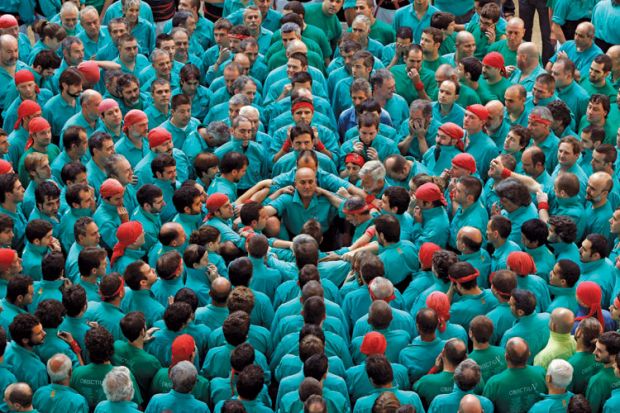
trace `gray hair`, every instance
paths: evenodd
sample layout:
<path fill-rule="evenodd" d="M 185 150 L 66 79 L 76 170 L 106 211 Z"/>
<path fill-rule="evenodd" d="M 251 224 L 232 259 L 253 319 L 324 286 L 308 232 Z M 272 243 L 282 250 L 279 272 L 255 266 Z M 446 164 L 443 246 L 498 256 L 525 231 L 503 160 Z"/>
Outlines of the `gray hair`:
<path fill-rule="evenodd" d="M 123 0 L 122 3 L 122 10 L 125 10 L 129 8 L 130 7 L 135 6 L 140 7 L 141 5 L 141 0 Z"/>
<path fill-rule="evenodd" d="M 410 113 L 416 112 L 418 111 L 422 111 L 424 117 L 428 117 L 432 116 L 432 102 L 428 100 L 422 99 L 415 99 L 411 104 L 409 109 Z"/>
<path fill-rule="evenodd" d="M 373 295 L 377 299 L 387 299 L 394 294 L 394 287 L 392 282 L 388 279 L 384 277 L 379 276 L 374 278 L 369 285 L 369 289 Z"/>
<path fill-rule="evenodd" d="M 239 115 L 247 117 L 249 115 L 254 115 L 259 116 L 259 112 L 258 109 L 250 105 L 246 106 L 244 106 L 240 109 L 239 114 Z"/>
<path fill-rule="evenodd" d="M 250 122 L 250 121 L 247 117 L 240 115 L 239 115 L 233 119 L 231 123 L 231 126 L 234 128 L 238 127 L 241 122 Z"/>
<path fill-rule="evenodd" d="M 457 386 L 462 390 L 467 391 L 472 389 L 480 382 L 481 378 L 481 370 L 478 364 L 472 359 L 464 359 L 456 368 L 454 374 L 454 381 Z"/>
<path fill-rule="evenodd" d="M 79 15 L 80 19 L 84 18 L 87 15 L 94 12 L 97 16 L 98 17 L 99 17 L 99 13 L 97 9 L 93 6 L 89 5 L 90 6 L 86 6 L 80 11 Z"/>
<path fill-rule="evenodd" d="M 551 377 L 551 383 L 555 386 L 564 389 L 568 387 L 572 380 L 573 376 L 573 368 L 571 364 L 564 360 L 560 359 L 555 359 L 548 365 L 546 375 Z"/>
<path fill-rule="evenodd" d="M 360 177 L 368 176 L 372 177 L 375 182 L 377 182 L 385 178 L 386 170 L 384 166 L 381 162 L 376 160 L 366 162 L 359 172 Z"/>
<path fill-rule="evenodd" d="M 311 236 L 307 234 L 300 234 L 296 236 L 295 236 L 292 241 L 293 245 L 292 247 L 293 251 L 294 254 L 302 245 L 309 244 L 314 244 L 318 249 L 318 244 L 316 240 Z"/>
<path fill-rule="evenodd" d="M 235 91 L 239 91 L 243 89 L 247 84 L 251 82 L 255 84 L 255 82 L 248 76 L 244 75 L 241 75 L 233 82 L 232 86 L 232 90 Z"/>
<path fill-rule="evenodd" d="M 228 125 L 224 122 L 219 121 L 215 121 L 210 123 L 207 127 L 206 132 L 207 130 L 207 135 L 211 136 L 216 143 L 216 146 L 219 146 L 229 141 L 230 139 L 230 131 Z"/>
<path fill-rule="evenodd" d="M 370 82 L 373 88 L 377 86 L 382 86 L 386 81 L 394 78 L 393 74 L 387 69 L 383 68 L 375 71 L 374 74 L 371 75 Z M 359 15 L 356 17 L 365 17 L 367 16 Z"/>
<path fill-rule="evenodd" d="M 172 382 L 173 389 L 178 392 L 186 394 L 191 392 L 197 381 L 198 372 L 194 365 L 188 361 L 181 361 L 170 369 L 170 378 Z"/>
<path fill-rule="evenodd" d="M 553 116 L 551 112 L 547 107 L 543 106 L 536 106 L 531 110 L 530 115 L 535 115 L 540 117 L 541 118 L 550 122 L 553 122 Z"/>
<path fill-rule="evenodd" d="M 301 30 L 300 26 L 295 23 L 291 22 L 286 22 L 288 23 L 283 24 L 281 28 L 281 33 L 289 33 L 293 32 L 298 36 L 296 37 L 301 37 Z"/>
<path fill-rule="evenodd" d="M 352 24 L 356 22 L 359 22 L 364 23 L 370 30 L 371 25 L 371 21 L 370 20 L 367 16 L 360 14 L 361 15 L 357 15 L 352 22 Z"/>
<path fill-rule="evenodd" d="M 60 9 L 59 14 L 61 17 L 67 12 L 73 11 L 77 13 L 79 13 L 79 9 L 78 8 L 73 2 L 69 1 L 64 3 L 63 3 Z"/>
<path fill-rule="evenodd" d="M 151 62 L 153 62 L 158 58 L 161 56 L 165 56 L 167 57 L 171 56 L 167 52 L 162 49 L 158 48 L 155 48 L 151 53 Z"/>
<path fill-rule="evenodd" d="M 243 11 L 243 17 L 245 18 L 249 13 L 250 12 L 256 12 L 256 11 L 260 12 L 260 11 L 257 6 L 252 5 L 251 6 L 247 6 Z"/>
<path fill-rule="evenodd" d="M 68 356 L 62 353 L 58 353 L 51 357 L 47 362 L 47 372 L 49 376 L 52 383 L 60 383 L 70 377 L 72 367 L 72 363 Z"/>
<path fill-rule="evenodd" d="M 246 106 L 251 104 L 251 103 L 246 95 L 240 94 L 239 93 L 232 96 L 229 101 L 229 105 L 237 105 Z"/>
<path fill-rule="evenodd" d="M 109 176 L 113 175 L 118 176 L 117 165 L 122 161 L 127 161 L 126 157 L 123 154 L 114 154 L 108 157 L 105 163 L 105 171 L 107 176 Z"/>
<path fill-rule="evenodd" d="M 98 96 L 101 97 L 101 95 L 98 91 L 91 89 L 87 89 L 82 92 L 81 97 L 81 103 L 82 105 L 86 104 L 93 98 Z"/>
<path fill-rule="evenodd" d="M 118 366 L 120 367 L 115 367 L 107 373 L 103 380 L 102 385 L 107 400 L 113 402 L 124 401 L 128 401 L 132 399 L 134 395 L 133 383 L 131 379 L 130 372 L 128 368 L 124 366 Z"/>

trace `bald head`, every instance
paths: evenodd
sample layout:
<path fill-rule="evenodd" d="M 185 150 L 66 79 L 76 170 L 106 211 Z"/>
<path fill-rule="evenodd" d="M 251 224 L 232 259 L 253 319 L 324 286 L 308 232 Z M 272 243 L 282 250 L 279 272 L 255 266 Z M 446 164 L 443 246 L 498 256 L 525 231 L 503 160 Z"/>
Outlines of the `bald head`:
<path fill-rule="evenodd" d="M 588 185 L 592 186 L 595 190 L 605 190 L 609 191 L 612 189 L 613 181 L 611 176 L 606 172 L 600 171 L 595 173 L 591 175 L 588 181 Z"/>
<path fill-rule="evenodd" d="M 522 338 L 518 337 L 514 337 L 507 342 L 505 349 L 505 356 L 507 363 L 509 367 L 520 367 L 525 366 L 530 355 L 529 347 L 527 343 Z"/>
<path fill-rule="evenodd" d="M 577 30 L 581 33 L 582 32 L 586 34 L 591 38 L 595 37 L 594 36 L 595 29 L 594 25 L 590 22 L 583 22 L 579 24 L 578 25 L 576 29 Z"/>
<path fill-rule="evenodd" d="M 481 231 L 477 228 L 470 226 L 463 226 L 459 231 L 457 235 L 459 237 L 463 240 L 463 239 L 468 240 L 476 244 L 480 244 L 483 240 Z"/>
<path fill-rule="evenodd" d="M 507 30 L 508 28 L 519 29 L 524 29 L 525 27 L 524 21 L 521 18 L 517 17 L 513 17 L 508 20 L 507 25 Z"/>
<path fill-rule="evenodd" d="M 535 43 L 529 42 L 525 42 L 518 46 L 517 53 L 517 64 L 521 70 L 534 68 L 538 65 L 539 59 L 540 54 L 538 48 Z"/>
<path fill-rule="evenodd" d="M 464 31 L 460 31 L 457 33 L 455 41 L 456 41 L 456 45 L 459 45 L 469 41 L 474 41 L 475 43 L 475 39 L 474 37 L 470 32 L 463 30 Z"/>
<path fill-rule="evenodd" d="M 471 394 L 467 394 L 460 400 L 459 406 L 458 413 L 483 413 L 482 407 L 480 401 L 475 395 Z"/>
<path fill-rule="evenodd" d="M 221 276 L 214 279 L 211 284 L 211 290 L 215 293 L 219 295 L 228 295 L 229 292 L 230 294 L 231 289 L 231 285 L 230 281 L 226 278 Z"/>
<path fill-rule="evenodd" d="M 447 64 L 443 64 L 438 67 L 438 68 L 435 73 L 435 77 L 436 79 L 447 80 L 452 79 L 450 80 L 455 80 L 457 76 L 456 70 L 451 65 Z"/>
<path fill-rule="evenodd" d="M 308 51 L 307 46 L 300 40 L 292 40 L 288 45 L 286 50 L 287 56 L 289 56 L 294 53 L 299 53 L 306 54 L 307 56 Z"/>
<path fill-rule="evenodd" d="M 503 114 L 504 106 L 501 101 L 497 100 L 490 100 L 485 106 L 487 110 L 488 110 L 490 115 L 496 115 Z"/>
<path fill-rule="evenodd" d="M 315 171 L 309 168 L 304 167 L 298 169 L 295 176 L 296 180 L 297 181 L 305 179 L 314 178 L 316 175 Z"/>
<path fill-rule="evenodd" d="M 4 393 L 4 398 L 8 406 L 10 411 L 32 411 L 32 401 L 33 393 L 28 383 L 12 383 L 7 387 Z"/>
<path fill-rule="evenodd" d="M 489 113 L 489 116 L 487 120 L 487 128 L 490 132 L 494 132 L 498 130 L 502 124 L 504 115 L 504 106 L 501 101 L 497 100 L 490 100 L 485 106 Z"/>
<path fill-rule="evenodd" d="M 566 308 L 559 307 L 559 308 L 554 309 L 551 315 L 550 326 L 551 330 L 559 334 L 570 334 L 574 323 L 575 318 L 573 312 Z"/>
<path fill-rule="evenodd" d="M 58 353 L 49 359 L 47 363 L 47 371 L 52 383 L 69 384 L 70 377 L 71 375 L 72 363 L 68 356 L 62 353 Z"/>
<path fill-rule="evenodd" d="M 616 64 L 616 65 L 620 65 L 620 45 L 614 45 L 608 49 L 606 53 L 612 60 L 612 62 Z"/>

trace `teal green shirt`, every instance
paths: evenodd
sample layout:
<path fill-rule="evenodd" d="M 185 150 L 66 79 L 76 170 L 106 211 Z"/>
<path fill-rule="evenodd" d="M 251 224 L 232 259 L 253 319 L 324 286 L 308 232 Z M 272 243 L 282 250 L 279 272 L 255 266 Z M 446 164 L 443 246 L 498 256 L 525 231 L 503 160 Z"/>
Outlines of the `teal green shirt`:
<path fill-rule="evenodd" d="M 597 413 L 602 411 L 604 403 L 611 395 L 612 391 L 620 387 L 620 378 L 615 376 L 613 367 L 604 367 L 589 380 L 587 389 L 585 394 L 593 413 Z"/>
<path fill-rule="evenodd" d="M 153 292 L 150 290 L 128 290 L 122 302 L 121 307 L 126 313 L 134 311 L 140 311 L 144 313 L 148 326 L 152 326 L 157 321 L 163 317 L 165 309 L 155 298 Z"/>
<path fill-rule="evenodd" d="M 466 295 L 460 296 L 460 299 L 452 304 L 450 311 L 451 316 L 450 318 L 452 323 L 459 324 L 468 331 L 471 320 L 478 315 L 485 315 L 498 305 L 497 299 L 493 295 L 490 290 L 483 290 L 482 294 L 474 295 Z"/>
<path fill-rule="evenodd" d="M 512 314 L 509 304 L 506 302 L 502 303 L 499 303 L 496 308 L 486 315 L 490 318 L 494 325 L 494 329 L 491 341 L 492 344 L 499 344 L 500 341 L 505 332 L 509 330 L 513 325 L 517 318 Z"/>
<path fill-rule="evenodd" d="M 429 5 L 424 15 L 420 18 L 418 18 L 412 4 L 396 10 L 392 24 L 395 32 L 397 32 L 400 27 L 410 27 L 413 31 L 413 39 L 414 43 L 419 44 L 423 30 L 430 26 L 431 16 L 440 10 L 433 5 Z"/>
<path fill-rule="evenodd" d="M 38 410 L 42 412 L 55 413 L 64 413 L 68 412 L 85 413 L 89 412 L 88 404 L 85 398 L 76 391 L 70 387 L 58 384 L 51 384 L 40 388 L 33 394 L 33 406 Z"/>
<path fill-rule="evenodd" d="M 335 209 L 326 198 L 315 195 L 312 198 L 307 208 L 304 205 L 297 190 L 293 195 L 287 194 L 281 195 L 269 204 L 276 209 L 281 218 L 284 225 L 289 233 L 294 236 L 300 233 L 303 225 L 310 219 L 315 219 L 319 221 L 323 232 L 328 230 L 331 222 L 335 215 Z"/>
<path fill-rule="evenodd" d="M 450 224 L 450 236 L 449 245 L 456 249 L 456 238 L 459 230 L 464 226 L 472 226 L 478 229 L 483 233 L 485 233 L 489 217 L 487 212 L 480 202 L 476 201 L 473 204 L 466 208 L 459 206 Z"/>
<path fill-rule="evenodd" d="M 356 413 L 371 413 L 375 401 L 382 392 L 393 392 L 395 395 L 402 404 L 410 404 L 414 407 L 416 412 L 423 412 L 425 411 L 419 396 L 415 392 L 403 391 L 398 389 L 398 387 L 393 387 L 389 388 L 377 388 L 370 395 L 360 398 L 355 405 L 353 412 Z"/>
<path fill-rule="evenodd" d="M 48 379 L 46 367 L 35 352 L 25 349 L 11 341 L 7 346 L 4 356 L 3 364 L 14 374 L 18 381 L 27 383 L 33 391 L 48 384 Z"/>
<path fill-rule="evenodd" d="M 120 321 L 126 314 L 119 308 L 107 302 L 102 302 L 94 305 L 89 303 L 89 307 L 84 316 L 85 319 L 89 321 L 95 321 L 107 329 L 111 332 L 115 340 L 120 340 L 124 339 L 120 326 Z"/>
<path fill-rule="evenodd" d="M 590 378 L 599 372 L 604 366 L 600 363 L 596 362 L 594 355 L 589 352 L 578 352 L 568 359 L 568 361 L 574 369 L 573 378 L 569 389 L 575 393 L 585 394 Z"/>
<path fill-rule="evenodd" d="M 106 400 L 98 403 L 95 409 L 95 413 L 138 413 L 142 412 L 138 409 L 138 404 L 131 402 L 127 401 L 111 402 Z"/>
<path fill-rule="evenodd" d="M 502 347 L 492 346 L 492 345 L 483 350 L 475 349 L 470 353 L 469 357 L 475 361 L 480 366 L 482 378 L 486 383 L 492 377 L 504 371 L 506 367 L 505 355 L 505 351 Z"/>
<path fill-rule="evenodd" d="M 514 337 L 520 337 L 528 343 L 530 350 L 530 356 L 527 362 L 532 363 L 535 357 L 546 345 L 550 336 L 549 323 L 550 314 L 546 313 L 534 313 L 516 319 L 513 327 L 506 331 L 502 338 L 501 345 L 505 347 L 508 340 Z"/>
<path fill-rule="evenodd" d="M 445 342 L 437 338 L 430 342 L 422 341 L 420 337 L 416 337 L 409 346 L 406 347 L 400 354 L 399 359 L 399 363 L 407 367 L 410 380 L 413 383 L 428 372 L 433 365 L 437 356 L 443 349 Z"/>
<path fill-rule="evenodd" d="M 157 413 L 165 411 L 169 409 L 171 410 L 201 413 L 210 413 L 208 406 L 203 402 L 198 400 L 190 393 L 181 393 L 171 389 L 169 393 L 163 394 L 158 394 L 153 397 L 149 403 L 145 412 L 148 413 Z"/>
<path fill-rule="evenodd" d="M 46 328 L 43 330 L 47 333 L 45 340 L 42 344 L 35 347 L 34 350 L 44 364 L 57 353 L 65 354 L 71 361 L 74 368 L 78 367 L 80 364 L 78 358 L 69 345 L 69 344 L 57 336 L 59 329 Z"/>
<path fill-rule="evenodd" d="M 517 275 L 517 288 L 527 290 L 533 293 L 536 298 L 536 311 L 541 312 L 546 312 L 550 302 L 550 295 L 548 285 L 542 278 L 532 274 L 524 276 Z M 538 265 L 538 261 L 536 260 L 536 264 Z"/>
<path fill-rule="evenodd" d="M 71 387 L 77 391 L 86 398 L 91 410 L 99 403 L 106 399 L 103 389 L 102 384 L 104 376 L 115 367 L 111 364 L 97 364 L 92 363 L 75 368 L 71 377 Z M 134 388 L 134 392 L 133 403 L 141 404 L 143 400 L 138 386 L 132 373 L 131 377 Z M 139 410 L 126 410 L 122 409 L 100 410 L 103 412 L 117 413 L 118 412 L 136 412 Z M 131 402 L 120 402 L 129 404 Z M 108 402 L 103 402 L 104 405 Z"/>
<path fill-rule="evenodd" d="M 620 388 L 619 388 L 612 390 L 611 395 L 611 396 L 605 403 L 603 409 L 603 413 L 612 413 L 618 411 L 620 408 Z"/>
<path fill-rule="evenodd" d="M 540 394 L 546 391 L 545 378 L 545 373 L 543 369 L 539 367 L 527 366 L 523 368 L 509 368 L 501 373 L 489 379 L 484 388 L 483 396 L 491 400 L 494 404 L 496 411 L 501 412 L 514 413 L 527 411 L 533 405 L 541 398 Z"/>
<path fill-rule="evenodd" d="M 463 391 L 455 384 L 454 384 L 452 392 L 448 394 L 437 395 L 430 405 L 428 411 L 430 413 L 452 413 L 458 410 L 461 398 L 468 394 L 474 394 L 474 390 L 468 391 L 467 392 Z M 484 412 L 490 412 L 494 411 L 494 406 L 490 400 L 483 396 L 475 395 L 479 400 Z"/>

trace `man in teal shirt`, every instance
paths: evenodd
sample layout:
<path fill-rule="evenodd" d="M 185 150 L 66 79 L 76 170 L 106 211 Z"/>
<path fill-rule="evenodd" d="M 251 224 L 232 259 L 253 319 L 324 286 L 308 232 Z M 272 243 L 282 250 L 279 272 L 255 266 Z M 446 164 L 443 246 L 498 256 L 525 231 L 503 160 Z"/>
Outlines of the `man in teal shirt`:
<path fill-rule="evenodd" d="M 496 307 L 498 303 L 497 300 L 489 290 L 481 290 L 478 284 L 479 271 L 474 268 L 469 262 L 461 262 L 451 266 L 449 272 L 449 278 L 453 284 L 454 291 L 460 295 L 459 299 L 452 304 L 450 311 L 452 322 L 461 325 L 466 331 L 469 330 L 469 324 L 474 317 L 486 314 Z"/>
<path fill-rule="evenodd" d="M 416 319 L 416 325 L 420 336 L 416 337 L 409 346 L 402 350 L 399 357 L 399 364 L 403 365 L 408 369 L 410 381 L 413 383 L 427 373 L 433 365 L 437 356 L 443 350 L 444 342 L 436 337 L 436 331 L 438 324 L 438 319 L 436 313 L 430 309 L 423 309 L 417 312 Z"/>
<path fill-rule="evenodd" d="M 526 341 L 530 350 L 529 353 L 528 362 L 533 362 L 535 356 L 544 348 L 548 341 L 550 334 L 548 325 L 550 317 L 549 313 L 536 313 L 536 298 L 531 291 L 516 289 L 511 292 L 510 304 L 511 310 L 517 319 L 513 327 L 506 331 L 502 337 L 501 344 L 503 347 L 512 337 L 520 337 Z"/>
<path fill-rule="evenodd" d="M 33 395 L 33 406 L 40 411 L 69 411 L 79 413 L 88 413 L 88 404 L 85 398 L 75 390 L 69 387 L 72 371 L 71 360 L 64 354 L 56 354 L 48 361 L 47 372 L 50 378 L 51 384 L 39 388 Z"/>
<path fill-rule="evenodd" d="M 620 379 L 614 373 L 614 363 L 620 350 L 620 333 L 613 331 L 609 331 L 600 335 L 595 345 L 594 356 L 596 361 L 603 364 L 603 368 L 597 373 L 590 378 L 585 395 L 589 403 L 593 413 L 597 413 L 601 412 L 605 402 L 611 395 L 613 390 L 619 388 L 620 384 Z"/>
<path fill-rule="evenodd" d="M 587 92 L 578 84 L 574 78 L 574 72 L 576 68 L 574 63 L 566 58 L 560 58 L 552 65 L 551 74 L 555 80 L 558 97 L 566 103 L 570 109 L 578 126 L 580 121 L 585 113 L 588 104 L 589 96 Z"/>
<path fill-rule="evenodd" d="M 332 206 L 327 198 L 322 196 L 323 189 L 317 186 L 316 179 L 316 174 L 311 168 L 299 168 L 296 173 L 295 182 L 296 191 L 292 194 L 285 194 L 281 195 L 266 206 L 266 214 L 269 216 L 280 215 L 282 222 L 286 228 L 290 235 L 296 235 L 300 233 L 303 225 L 308 219 L 315 219 L 320 222 L 322 231 L 325 232 L 329 229 L 331 222 L 335 215 L 335 208 Z"/>
<path fill-rule="evenodd" d="M 14 374 L 18 381 L 27 383 L 33 391 L 48 384 L 48 380 L 46 367 L 34 351 L 34 348 L 44 342 L 46 334 L 38 318 L 30 314 L 17 314 L 9 327 L 10 334 L 13 341 L 8 345 L 4 355 L 4 365 Z"/>
<path fill-rule="evenodd" d="M 131 290 L 124 299 L 121 307 L 125 312 L 136 311 L 142 311 L 145 315 L 149 327 L 162 318 L 165 308 L 155 299 L 151 289 L 153 284 L 159 280 L 153 268 L 143 261 L 139 260 L 129 265 L 125 271 L 124 278 L 127 285 Z"/>
<path fill-rule="evenodd" d="M 431 19 L 432 15 L 439 11 L 435 6 L 429 4 L 428 0 L 419 1 L 397 10 L 398 11 L 394 14 L 393 27 L 395 32 L 401 27 L 411 27 L 413 31 L 413 41 L 418 44 L 420 43 L 422 32 L 425 28 L 430 27 Z"/>
<path fill-rule="evenodd" d="M 209 413 L 210 411 L 206 403 L 198 400 L 192 395 L 192 391 L 197 379 L 198 373 L 194 365 L 188 361 L 181 361 L 170 368 L 169 372 L 172 383 L 172 388 L 169 393 L 155 395 L 148 404 L 146 411 L 148 413 L 157 413 L 172 408 L 201 413 Z"/>
<path fill-rule="evenodd" d="M 454 193 L 452 201 L 453 205 L 458 205 L 450 224 L 450 234 L 449 245 L 456 249 L 457 243 L 457 235 L 464 226 L 476 228 L 483 234 L 486 229 L 489 217 L 486 210 L 479 201 L 482 190 L 482 185 L 480 180 L 472 176 L 464 176 L 459 178 L 455 186 Z"/>

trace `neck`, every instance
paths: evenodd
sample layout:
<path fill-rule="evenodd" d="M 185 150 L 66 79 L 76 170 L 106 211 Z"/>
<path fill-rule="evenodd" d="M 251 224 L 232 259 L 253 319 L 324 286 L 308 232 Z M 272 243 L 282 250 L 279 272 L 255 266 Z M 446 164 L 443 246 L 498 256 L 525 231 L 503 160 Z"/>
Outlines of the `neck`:
<path fill-rule="evenodd" d="M 454 103 L 448 104 L 446 104 L 440 103 L 440 108 L 442 113 L 448 113 L 452 110 Z"/>
<path fill-rule="evenodd" d="M 387 101 L 387 100 L 385 97 L 378 94 L 375 94 L 373 97 L 380 105 L 383 108 L 385 105 Z"/>
<path fill-rule="evenodd" d="M 132 342 L 129 342 L 129 344 L 136 348 L 141 349 L 145 348 L 144 347 L 144 336 L 139 337 L 139 338 Z"/>
<path fill-rule="evenodd" d="M 11 201 L 8 200 L 1 204 L 3 208 L 7 210 L 12 212 L 16 212 L 17 210 L 17 204 Z"/>
<path fill-rule="evenodd" d="M 130 140 L 137 148 L 141 149 L 143 145 L 143 140 L 141 136 L 136 136 L 132 134 L 127 134 L 127 136 Z"/>
<path fill-rule="evenodd" d="M 493 245 L 496 249 L 504 245 L 507 241 L 507 239 L 498 238 L 497 240 L 491 240 L 492 245 Z"/>
<path fill-rule="evenodd" d="M 168 114 L 169 110 L 169 106 L 167 102 L 163 103 L 165 104 L 155 104 L 155 107 L 162 113 L 166 115 Z"/>
<path fill-rule="evenodd" d="M 92 159 L 95 163 L 101 170 L 105 170 L 105 159 L 102 159 L 98 157 L 93 157 Z"/>
<path fill-rule="evenodd" d="M 129 69 L 132 70 L 134 68 L 136 61 L 135 59 L 131 61 L 124 61 L 123 59 L 122 63 Z"/>
<path fill-rule="evenodd" d="M 596 208 L 597 208 L 601 207 L 607 203 L 607 199 L 608 198 L 604 197 L 598 202 L 592 202 L 593 207 Z"/>
<path fill-rule="evenodd" d="M 557 387 L 550 383 L 547 384 L 548 389 L 548 393 L 551 395 L 555 395 L 564 394 L 566 393 L 566 389 Z"/>
<path fill-rule="evenodd" d="M 426 12 L 428 8 L 428 5 L 418 4 L 414 2 L 414 4 L 413 6 L 415 11 L 419 13 L 422 12 Z"/>
<path fill-rule="evenodd" d="M 576 351 L 579 352 L 586 352 L 591 353 L 591 352 L 587 347 L 582 341 L 583 340 L 580 339 L 576 340 Z"/>
<path fill-rule="evenodd" d="M 473 348 L 476 350 L 484 350 L 489 348 L 490 347 L 490 343 L 486 342 L 487 343 L 480 343 L 476 341 L 474 341 L 473 344 Z"/>
<path fill-rule="evenodd" d="M 537 62 L 535 65 L 531 65 L 527 67 L 523 70 L 521 71 L 522 77 L 526 76 L 530 74 L 534 71 L 538 64 Z"/>
<path fill-rule="evenodd" d="M 98 277 L 96 274 L 95 275 L 87 276 L 88 277 L 82 276 L 81 275 L 81 279 L 84 283 L 85 282 L 93 284 L 96 284 Z"/>
<path fill-rule="evenodd" d="M 520 117 L 524 110 L 524 106 L 520 108 L 521 109 L 517 112 L 511 112 L 509 111 L 508 113 L 511 120 L 514 121 Z"/>
<path fill-rule="evenodd" d="M 467 290 L 463 290 L 462 295 L 478 295 L 482 293 L 482 291 L 478 286 L 474 286 L 476 287 Z"/>
<path fill-rule="evenodd" d="M 429 333 L 422 333 L 421 331 L 420 336 L 422 341 L 429 342 L 434 341 L 436 337 L 435 332 Z"/>
<path fill-rule="evenodd" d="M 65 386 L 69 386 L 70 382 L 70 377 L 67 377 L 67 378 L 61 381 L 53 383 L 54 384 Z"/>
<path fill-rule="evenodd" d="M 63 91 L 61 94 L 62 97 L 69 105 L 74 107 L 76 102 L 76 99 L 67 93 Z"/>
<path fill-rule="evenodd" d="M 456 367 L 451 365 L 451 364 L 445 362 L 445 358 L 444 360 L 444 363 L 443 372 L 452 373 L 454 373 Z"/>

